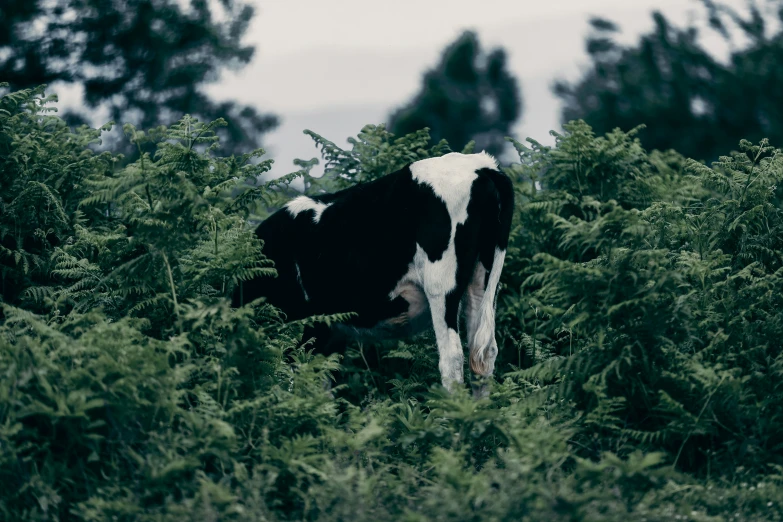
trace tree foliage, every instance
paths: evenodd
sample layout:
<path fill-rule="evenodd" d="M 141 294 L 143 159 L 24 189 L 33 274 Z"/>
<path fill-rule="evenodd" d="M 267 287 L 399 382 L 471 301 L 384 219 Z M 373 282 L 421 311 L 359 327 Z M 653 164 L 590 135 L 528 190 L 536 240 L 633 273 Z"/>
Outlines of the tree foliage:
<path fill-rule="evenodd" d="M 61 82 L 83 86 L 83 101 L 89 110 L 108 106 L 110 118 L 116 121 L 131 121 L 143 128 L 154 127 L 160 120 L 175 120 L 188 113 L 209 121 L 222 117 L 231 121 L 222 132 L 222 148 L 229 153 L 249 149 L 257 145 L 261 135 L 278 124 L 275 117 L 233 102 L 214 102 L 202 91 L 205 85 L 216 80 L 224 68 L 246 66 L 253 54 L 253 48 L 242 42 L 253 14 L 253 7 L 243 0 L 221 0 L 214 2 L 195 0 L 185 2 L 141 0 L 119 2 L 87 0 L 4 0 L 0 16 L 0 78 L 16 89 Z M 70 123 L 87 122 L 85 113 L 73 112 L 68 118 Z"/>
<path fill-rule="evenodd" d="M 510 134 L 511 127 L 522 113 L 522 101 L 517 81 L 507 69 L 505 52 L 499 48 L 487 53 L 482 51 L 476 33 L 469 31 L 464 33 L 444 50 L 439 64 L 424 75 L 422 89 L 410 102 L 392 114 L 390 120 L 390 130 L 397 135 L 404 135 L 427 128 L 434 142 L 445 140 L 454 147 L 463 148 L 470 140 L 475 141 L 478 149 L 497 155 L 503 150 L 505 136 Z"/>
<path fill-rule="evenodd" d="M 518 206 L 499 300 L 498 323 L 502 349 L 491 399 L 475 401 L 464 390 L 449 396 L 437 384 L 437 352 L 430 336 L 384 345 L 351 345 L 341 357 L 314 355 L 298 343 L 304 325 L 346 317 L 316 317 L 289 323 L 262 300 L 232 310 L 227 297 L 237 283 L 254 275 L 275 276 L 246 220 L 280 206 L 293 193 L 287 183 L 302 176 L 309 194 L 380 177 L 409 161 L 449 152 L 445 141 L 431 148 L 426 131 L 397 138 L 382 127 L 365 126 L 346 151 L 312 132 L 328 166 L 324 178 L 309 176 L 314 161 L 299 162 L 300 171 L 263 185 L 243 184 L 269 169 L 269 162 L 252 161 L 261 151 L 226 158 L 218 154 L 216 131 L 223 122 L 203 123 L 187 115 L 171 126 L 144 131 L 126 125 L 126 138 L 137 146 L 153 144 L 155 150 L 124 166 L 112 153 L 95 154 L 89 146 L 101 133 L 87 128 L 73 130 L 48 112 L 51 100 L 36 88 L 0 97 L 0 223 L 3 227 L 0 362 L 0 514 L 4 520 L 677 520 L 782 520 L 781 371 L 783 236 L 780 183 L 783 155 L 765 140 L 708 166 L 673 153 L 646 152 L 632 131 L 597 136 L 585 122 L 570 123 L 553 147 L 514 142 L 520 161 L 504 167 L 515 182 Z M 330 394 L 322 388 L 326 378 L 337 381 Z"/>
<path fill-rule="evenodd" d="M 595 19 L 590 23 L 593 30 L 585 45 L 592 63 L 587 72 L 576 82 L 559 81 L 554 90 L 564 103 L 562 118 L 563 122 L 582 118 L 602 135 L 616 128 L 629 129 L 641 124 L 648 126 L 640 135 L 646 147 L 660 150 L 675 149 L 686 156 L 710 161 L 735 148 L 741 138 L 755 143 L 766 137 L 776 143 L 783 141 L 780 90 L 773 88 L 780 74 L 777 67 L 783 48 L 783 33 L 778 26 L 783 14 L 783 4 L 778 0 L 748 1 L 746 12 L 740 13 L 719 2 L 703 0 L 705 17 L 711 28 L 724 38 L 732 50 L 726 64 L 718 60 L 699 42 L 700 32 L 696 25 L 677 27 L 658 11 L 653 15 L 654 29 L 632 45 L 621 45 L 613 35 L 620 29 L 609 20 Z"/>

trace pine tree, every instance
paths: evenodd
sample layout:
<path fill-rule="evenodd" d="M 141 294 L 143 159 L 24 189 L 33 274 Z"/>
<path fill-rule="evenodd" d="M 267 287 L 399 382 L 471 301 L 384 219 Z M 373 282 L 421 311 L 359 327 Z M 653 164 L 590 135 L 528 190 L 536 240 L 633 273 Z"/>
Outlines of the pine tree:
<path fill-rule="evenodd" d="M 617 42 L 612 34 L 619 28 L 608 20 L 596 19 L 591 22 L 593 33 L 587 38 L 586 47 L 593 64 L 582 78 L 572 83 L 561 81 L 556 84 L 555 92 L 564 102 L 562 122 L 583 119 L 601 135 L 618 127 L 627 131 L 643 123 L 647 127 L 639 134 L 645 147 L 661 150 L 674 149 L 688 157 L 709 161 L 715 160 L 727 151 L 734 149 L 741 138 L 756 142 L 766 137 L 775 142 L 783 142 L 783 101 L 779 89 L 773 88 L 780 74 L 776 65 L 782 57 L 783 32 L 767 19 L 783 17 L 780 0 L 772 0 L 765 3 L 749 2 L 746 13 L 740 14 L 717 1 L 704 0 L 706 18 L 733 49 L 727 65 L 718 61 L 699 43 L 697 26 L 676 27 L 661 13 L 654 13 L 655 28 L 636 43 L 626 46 Z M 735 33 L 740 33 L 748 43 L 732 40 Z"/>
<path fill-rule="evenodd" d="M 505 145 L 504 138 L 510 134 L 511 125 L 521 116 L 522 102 L 517 81 L 507 69 L 505 52 L 501 49 L 495 49 L 488 53 L 482 52 L 476 33 L 466 32 L 444 50 L 440 63 L 424 74 L 422 90 L 407 104 L 391 114 L 389 128 L 395 135 L 403 135 L 427 128 L 434 143 L 444 139 L 456 150 L 460 150 L 471 141 L 475 141 L 477 150 L 484 150 L 495 155 L 500 154 Z"/>

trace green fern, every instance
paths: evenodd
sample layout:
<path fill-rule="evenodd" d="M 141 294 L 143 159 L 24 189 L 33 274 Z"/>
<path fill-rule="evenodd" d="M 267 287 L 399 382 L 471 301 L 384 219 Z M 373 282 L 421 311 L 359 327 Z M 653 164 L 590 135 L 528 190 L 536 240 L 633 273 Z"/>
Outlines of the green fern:
<path fill-rule="evenodd" d="M 671 152 L 643 151 L 633 132 L 596 136 L 582 121 L 569 124 L 553 146 L 512 141 L 520 162 L 502 167 L 514 182 L 516 209 L 498 298 L 497 331 L 500 351 L 489 399 L 474 400 L 465 389 L 449 395 L 440 387 L 436 343 L 431 334 L 393 343 L 350 345 L 342 353 L 325 356 L 300 343 L 305 328 L 347 321 L 352 314 L 317 316 L 290 322 L 263 298 L 233 310 L 227 298 L 238 283 L 276 274 L 252 228 L 297 193 L 292 182 L 301 177 L 308 195 L 378 178 L 412 161 L 449 152 L 446 143 L 431 145 L 426 131 L 395 138 L 381 126 L 367 126 L 344 148 L 311 133 L 325 158 L 326 176 L 310 176 L 317 160 L 295 162 L 297 171 L 274 181 L 265 179 L 271 164 L 260 150 L 229 158 L 216 156 L 218 122 L 204 124 L 190 118 L 145 132 L 126 125 L 128 140 L 151 151 L 123 168 L 119 157 L 91 152 L 101 130 L 70 129 L 51 113 L 53 99 L 37 88 L 0 96 L 0 474 L 0 517 L 4 520 L 624 520 L 715 519 L 780 520 L 782 453 L 783 303 L 781 155 L 764 141 L 707 167 Z"/>

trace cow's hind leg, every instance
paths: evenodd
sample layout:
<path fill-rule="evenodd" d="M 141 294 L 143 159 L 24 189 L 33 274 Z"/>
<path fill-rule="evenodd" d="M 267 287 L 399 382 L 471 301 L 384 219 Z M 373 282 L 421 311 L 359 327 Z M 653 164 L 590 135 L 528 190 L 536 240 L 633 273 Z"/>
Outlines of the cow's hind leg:
<path fill-rule="evenodd" d="M 455 325 L 458 315 L 456 311 L 452 311 L 447 304 L 449 300 L 446 293 L 427 293 L 439 355 L 439 368 L 443 385 L 451 392 L 464 383 L 463 375 L 464 357 L 463 350 L 459 335 Z"/>
<path fill-rule="evenodd" d="M 498 171 L 490 169 L 483 169 L 477 172 L 485 179 L 490 180 L 494 189 L 481 205 L 481 227 L 479 253 L 479 262 L 474 265 L 469 293 L 467 314 L 469 334 L 468 342 L 470 353 L 469 359 L 471 368 L 481 382 L 474 389 L 474 394 L 479 397 L 487 395 L 486 381 L 493 373 L 498 350 L 495 334 L 495 319 L 497 291 L 507 249 L 513 215 L 514 201 L 514 190 L 510 178 Z"/>
<path fill-rule="evenodd" d="M 457 233 L 455 251 L 447 252 L 442 260 L 433 264 L 425 271 L 424 288 L 430 308 L 439 354 L 439 367 L 443 384 L 449 391 L 453 391 L 464 383 L 463 373 L 464 361 L 463 349 L 459 334 L 458 325 L 460 304 L 472 277 L 472 268 L 476 263 L 475 239 L 463 229 Z M 449 263 L 449 255 L 453 256 Z M 450 287 L 447 291 L 444 287 Z"/>

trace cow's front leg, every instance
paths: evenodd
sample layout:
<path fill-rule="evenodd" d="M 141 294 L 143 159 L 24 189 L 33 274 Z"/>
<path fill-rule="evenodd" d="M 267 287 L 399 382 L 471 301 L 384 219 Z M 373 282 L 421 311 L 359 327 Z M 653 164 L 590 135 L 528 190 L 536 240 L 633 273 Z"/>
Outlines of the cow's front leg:
<path fill-rule="evenodd" d="M 457 315 L 457 310 L 447 306 L 446 295 L 428 295 L 433 324 L 439 355 L 439 368 L 443 384 L 451 393 L 464 383 L 463 377 L 464 355 L 459 335 L 456 329 Z M 451 319 L 449 315 L 455 315 Z"/>

